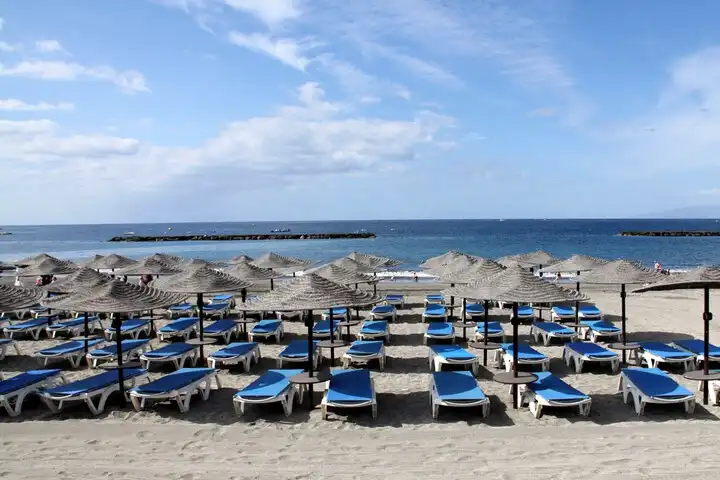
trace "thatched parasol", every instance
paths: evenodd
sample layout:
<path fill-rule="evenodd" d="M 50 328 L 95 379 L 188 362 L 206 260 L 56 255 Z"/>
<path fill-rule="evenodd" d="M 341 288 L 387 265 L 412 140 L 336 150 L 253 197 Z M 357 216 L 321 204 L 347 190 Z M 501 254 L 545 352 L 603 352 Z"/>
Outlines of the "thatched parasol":
<path fill-rule="evenodd" d="M 184 257 L 168 254 L 160 253 L 156 253 L 146 258 L 147 259 L 153 259 L 171 266 L 177 266 L 184 261 Z"/>
<path fill-rule="evenodd" d="M 282 278 L 284 275 L 271 269 L 258 267 L 251 263 L 243 262 L 239 262 L 234 264 L 229 268 L 225 272 L 231 275 L 253 283 L 270 280 L 270 286 L 271 290 L 274 290 L 274 279 Z M 244 295 L 242 301 L 246 301 Z"/>
<path fill-rule="evenodd" d="M 167 264 L 153 257 L 148 257 L 127 268 L 121 269 L 115 272 L 117 275 L 174 275 L 182 272 L 182 270 L 176 266 Z"/>
<path fill-rule="evenodd" d="M 112 280 L 108 275 L 102 274 L 91 268 L 86 267 L 82 267 L 66 277 L 42 287 L 43 290 L 52 293 L 68 294 L 73 293 L 80 293 L 85 290 L 93 288 L 108 282 Z"/>
<path fill-rule="evenodd" d="M 506 267 L 492 260 L 482 258 L 470 264 L 465 268 L 449 272 L 439 277 L 441 282 L 448 283 L 452 285 L 457 284 L 465 284 L 484 279 L 502 272 Z"/>
<path fill-rule="evenodd" d="M 149 287 L 129 284 L 125 282 L 112 281 L 80 293 L 57 297 L 47 298 L 42 301 L 43 305 L 53 308 L 82 312 L 107 313 L 120 313 L 137 312 L 167 307 L 185 300 L 185 295 L 165 292 Z M 113 319 L 113 327 L 115 331 L 117 354 L 117 366 L 120 398 L 123 406 L 125 402 L 123 368 L 121 325 L 122 321 L 119 316 Z"/>
<path fill-rule="evenodd" d="M 542 273 L 550 273 L 577 272 L 578 276 L 580 272 L 589 271 L 597 268 L 608 263 L 608 261 L 595 257 L 578 254 L 575 254 L 567 259 L 539 270 Z"/>
<path fill-rule="evenodd" d="M 86 267 L 97 270 L 102 269 L 108 269 L 112 270 L 126 268 L 138 263 L 137 261 L 121 255 L 111 254 L 112 255 L 105 256 L 85 264 Z"/>
<path fill-rule="evenodd" d="M 243 263 L 248 263 L 253 261 L 254 259 L 248 255 L 242 254 L 241 255 L 233 257 L 228 263 L 232 265 L 234 264 Z"/>
<path fill-rule="evenodd" d="M 357 252 L 353 252 L 345 256 L 348 258 L 369 266 L 377 271 L 382 270 L 400 265 L 404 262 L 387 257 L 370 254 L 366 254 Z"/>
<path fill-rule="evenodd" d="M 284 271 L 290 271 L 294 273 L 305 269 L 312 265 L 312 261 L 295 258 L 291 257 L 283 256 L 273 252 L 265 254 L 251 262 L 254 265 L 263 268 L 269 268 Z"/>
<path fill-rule="evenodd" d="M 73 273 L 78 270 L 78 266 L 71 262 L 60 260 L 52 257 L 44 259 L 39 262 L 21 269 L 15 274 L 18 276 L 25 276 L 62 275 L 68 275 Z"/>
<path fill-rule="evenodd" d="M 368 265 L 346 257 L 342 257 L 342 258 L 334 260 L 328 263 L 328 265 L 335 265 L 354 272 L 359 273 L 374 273 L 374 268 Z"/>
<path fill-rule="evenodd" d="M 86 266 L 89 264 L 91 264 L 104 257 L 103 255 L 96 254 L 91 257 L 77 264 L 81 267 Z"/>
<path fill-rule="evenodd" d="M 431 269 L 435 269 L 443 266 L 460 257 L 471 257 L 471 255 L 457 251 L 452 250 L 444 254 L 431 258 L 420 264 L 420 268 L 426 270 Z"/>
<path fill-rule="evenodd" d="M 704 351 L 703 374 L 706 378 L 709 374 L 709 349 L 710 341 L 709 330 L 710 322 L 713 318 L 710 308 L 710 289 L 715 289 L 720 288 L 720 266 L 702 266 L 694 269 L 682 274 L 672 276 L 667 279 L 651 285 L 643 287 L 634 291 L 636 293 L 651 291 L 659 291 L 685 289 L 702 289 L 704 293 L 704 309 L 703 313 L 704 333 Z M 703 403 L 707 406 L 709 393 L 709 388 L 708 379 L 703 379 Z"/>
<path fill-rule="evenodd" d="M 47 295 L 47 292 L 37 288 L 29 287 L 17 287 L 9 285 L 4 285 L 0 284 L 0 312 L 5 312 L 18 310 L 28 308 L 37 305 L 39 301 Z"/>
<path fill-rule="evenodd" d="M 476 263 L 478 259 L 477 257 L 463 255 L 455 258 L 442 265 L 433 268 L 427 269 L 427 273 L 439 277 L 464 270 Z"/>
<path fill-rule="evenodd" d="M 193 258 L 195 259 L 186 260 L 177 265 L 177 267 L 183 269 L 187 269 L 201 267 L 205 267 L 213 269 L 218 269 L 223 268 L 227 265 L 221 262 L 215 262 L 204 260 L 205 259 Z"/>
<path fill-rule="evenodd" d="M 373 276 L 350 270 L 334 264 L 329 264 L 306 271 L 306 274 L 316 274 L 329 280 L 343 285 L 347 285 L 363 283 L 376 283 L 379 279 Z"/>
<path fill-rule="evenodd" d="M 25 258 L 12 262 L 12 264 L 18 267 L 24 267 L 36 265 L 44 260 L 52 260 L 61 261 L 57 258 L 45 253 L 42 253 L 37 255 Z"/>

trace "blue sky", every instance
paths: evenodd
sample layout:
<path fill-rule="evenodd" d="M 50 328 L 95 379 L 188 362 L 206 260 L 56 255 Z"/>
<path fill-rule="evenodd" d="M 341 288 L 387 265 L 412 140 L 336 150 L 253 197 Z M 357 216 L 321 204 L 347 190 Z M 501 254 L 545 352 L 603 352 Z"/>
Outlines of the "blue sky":
<path fill-rule="evenodd" d="M 0 218 L 4 224 L 39 223 L 417 218 L 620 217 L 693 205 L 720 204 L 720 31 L 716 26 L 720 4 L 711 0 L 693 2 L 693 9 L 673 0 L 556 1 L 442 0 L 163 0 L 104 1 L 0 0 L 0 152 L 5 200 L 0 206 Z"/>

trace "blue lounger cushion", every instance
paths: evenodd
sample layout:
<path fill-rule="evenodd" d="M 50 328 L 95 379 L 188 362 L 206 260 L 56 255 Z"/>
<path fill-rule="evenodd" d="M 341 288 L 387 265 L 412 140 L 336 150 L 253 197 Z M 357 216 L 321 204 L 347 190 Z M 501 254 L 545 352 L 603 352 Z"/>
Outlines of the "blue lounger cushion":
<path fill-rule="evenodd" d="M 0 339 L 0 346 L 5 345 L 9 345 L 15 343 L 15 340 L 7 338 L 4 338 Z"/>
<path fill-rule="evenodd" d="M 50 317 L 37 317 L 37 318 L 13 324 L 6 327 L 5 328 L 10 331 L 21 331 L 47 325 L 49 322 Z"/>
<path fill-rule="evenodd" d="M 675 358 L 687 358 L 693 354 L 689 353 L 661 342 L 648 341 L 646 342 L 639 342 L 643 350 L 647 351 L 659 357 L 668 359 Z"/>
<path fill-rule="evenodd" d="M 361 356 L 365 356 L 378 355 L 381 351 L 383 347 L 384 343 L 381 341 L 365 341 L 359 340 L 352 343 L 347 353 L 349 355 Z"/>
<path fill-rule="evenodd" d="M 85 341 L 72 341 L 64 343 L 38 351 L 38 355 L 47 356 L 56 356 L 79 351 L 84 351 Z M 105 341 L 102 339 L 93 339 L 87 341 L 87 346 L 93 346 Z"/>
<path fill-rule="evenodd" d="M 180 332 L 185 330 L 191 327 L 199 322 L 199 318 L 195 317 L 189 317 L 187 318 L 179 319 L 165 325 L 159 329 L 159 332 L 164 333 L 169 333 Z"/>
<path fill-rule="evenodd" d="M 466 304 L 466 306 L 465 310 L 467 313 L 476 314 L 481 314 L 485 313 L 484 305 L 480 304 L 474 303 L 472 304 Z"/>
<path fill-rule="evenodd" d="M 539 352 L 528 345 L 521 342 L 518 346 L 518 358 L 521 360 L 541 360 L 547 358 L 547 356 Z M 506 353 L 511 354 L 513 353 L 513 345 L 510 343 L 505 343 L 500 346 Z"/>
<path fill-rule="evenodd" d="M 388 330 L 388 322 L 384 320 L 379 320 L 375 321 L 364 321 L 361 328 L 360 333 L 365 334 L 377 334 L 386 333 Z"/>
<path fill-rule="evenodd" d="M 533 316 L 533 311 L 532 307 L 525 305 L 522 305 L 518 306 L 518 316 L 522 316 L 524 317 L 529 316 Z"/>
<path fill-rule="evenodd" d="M 372 313 L 388 313 L 386 314 L 392 313 L 396 311 L 396 309 L 394 305 L 378 305 L 374 307 L 373 306 Z"/>
<path fill-rule="evenodd" d="M 339 316 L 346 315 L 347 313 L 347 308 L 343 307 L 332 308 L 333 312 L 333 316 Z M 329 315 L 331 311 L 327 310 L 324 313 L 324 315 Z"/>
<path fill-rule="evenodd" d="M 548 372 L 540 372 L 535 374 L 539 378 L 534 382 L 528 384 L 527 388 L 531 390 L 546 400 L 554 402 L 575 402 L 579 400 L 588 399 L 589 396 L 569 385 L 561 379 Z"/>
<path fill-rule="evenodd" d="M 150 319 L 128 319 L 130 320 L 123 321 L 120 328 L 121 333 L 132 331 L 137 329 L 142 328 L 150 324 Z M 109 327 L 104 330 L 110 333 L 114 333 L 116 329 Z"/>
<path fill-rule="evenodd" d="M 17 391 L 24 388 L 43 381 L 63 373 L 61 369 L 45 369 L 43 370 L 30 370 L 2 381 L 0 381 L 0 395 L 6 395 Z"/>
<path fill-rule="evenodd" d="M 140 348 L 149 343 L 151 339 L 126 339 L 121 342 L 121 351 L 126 352 L 136 348 Z M 104 347 L 90 351 L 89 353 L 94 356 L 97 357 L 107 356 L 108 357 L 117 355 L 117 344 L 113 343 Z"/>
<path fill-rule="evenodd" d="M 265 398 L 272 398 L 277 396 L 284 392 L 290 385 L 289 378 L 304 372 L 300 369 L 288 369 L 286 370 L 269 370 L 264 374 L 242 390 L 236 393 L 235 397 L 246 398 L 254 398 L 258 399 Z"/>
<path fill-rule="evenodd" d="M 132 391 L 142 394 L 160 394 L 179 389 L 199 380 L 216 371 L 214 368 L 182 368 L 158 379 L 145 384 L 134 387 Z"/>
<path fill-rule="evenodd" d="M 210 355 L 212 358 L 221 359 L 236 358 L 245 355 L 250 352 L 259 345 L 255 342 L 236 342 L 228 345 L 220 350 L 215 352 Z"/>
<path fill-rule="evenodd" d="M 204 328 L 204 333 L 209 334 L 220 334 L 225 333 L 235 328 L 235 322 L 232 320 L 218 320 Z"/>
<path fill-rule="evenodd" d="M 203 305 L 203 311 L 208 312 L 225 310 L 229 308 L 229 303 L 211 303 L 213 304 Z"/>
<path fill-rule="evenodd" d="M 385 296 L 385 300 L 398 301 L 404 300 L 404 296 L 399 294 L 389 294 Z"/>
<path fill-rule="evenodd" d="M 426 295 L 425 299 L 431 301 L 444 301 L 444 296 L 439 294 L 429 294 L 431 295 Z"/>
<path fill-rule="evenodd" d="M 118 382 L 118 371 L 107 371 L 94 376 L 63 385 L 56 386 L 43 391 L 55 396 L 74 396 L 105 388 Z M 147 373 L 145 369 L 138 368 L 123 369 L 123 379 L 128 380 Z"/>
<path fill-rule="evenodd" d="M 581 306 L 579 310 L 580 313 L 584 315 L 593 316 L 597 316 L 601 315 L 601 311 L 595 306 L 593 305 L 589 305 L 591 306 Z"/>
<path fill-rule="evenodd" d="M 280 326 L 282 322 L 281 320 L 261 320 L 253 326 L 251 332 L 259 334 L 269 334 L 275 332 Z"/>
<path fill-rule="evenodd" d="M 618 354 L 604 348 L 597 344 L 589 342 L 571 342 L 566 344 L 566 348 L 569 348 L 578 353 L 589 357 L 602 358 L 613 358 L 618 357 Z"/>
<path fill-rule="evenodd" d="M 435 354 L 447 359 L 452 360 L 471 360 L 478 357 L 465 349 L 459 346 L 455 345 L 433 345 L 428 348 L 431 348 Z"/>
<path fill-rule="evenodd" d="M 53 324 L 48 326 L 48 329 L 53 330 L 60 330 L 66 328 L 79 326 L 84 324 L 85 321 L 83 316 L 71 319 L 61 320 Z M 88 323 L 96 321 L 98 317 L 96 316 L 88 316 Z"/>
<path fill-rule="evenodd" d="M 212 301 L 215 302 L 228 302 L 234 298 L 234 295 L 230 294 L 220 294 L 212 297 Z"/>
<path fill-rule="evenodd" d="M 454 333 L 454 329 L 452 324 L 447 322 L 432 322 L 428 324 L 427 330 L 427 334 L 430 335 L 446 336 Z"/>
<path fill-rule="evenodd" d="M 552 307 L 552 312 L 561 317 L 573 317 L 575 316 L 575 312 L 574 308 L 567 306 L 561 306 L 557 305 Z"/>
<path fill-rule="evenodd" d="M 658 368 L 626 368 L 621 371 L 641 392 L 651 397 L 660 398 L 680 398 L 694 395 L 690 391 L 677 383 L 674 379 Z"/>
<path fill-rule="evenodd" d="M 373 400 L 373 392 L 369 370 L 365 369 L 359 370 L 333 370 L 327 393 L 327 400 L 332 403 L 354 403 Z"/>
<path fill-rule="evenodd" d="M 143 353 L 146 358 L 155 359 L 160 359 L 174 356 L 178 356 L 191 351 L 197 347 L 184 343 L 171 343 L 160 348 Z"/>
<path fill-rule="evenodd" d="M 452 371 L 450 372 L 436 372 L 432 373 L 436 388 L 438 394 L 442 400 L 451 401 L 481 401 L 487 397 L 479 387 L 477 382 L 472 373 L 468 371 Z"/>
<path fill-rule="evenodd" d="M 294 358 L 304 358 L 308 357 L 308 342 L 304 340 L 293 340 L 280 354 L 281 357 Z M 317 347 L 317 342 L 313 340 L 313 353 Z"/>
<path fill-rule="evenodd" d="M 704 341 L 697 339 L 690 339 L 686 340 L 679 340 L 672 342 L 676 345 L 697 355 L 704 355 Z M 709 344 L 709 353 L 710 357 L 720 357 L 720 348 L 712 344 Z"/>
<path fill-rule="evenodd" d="M 504 333 L 504 330 L 500 322 L 487 322 L 488 335 L 498 335 Z M 476 328 L 476 332 L 481 333 L 479 334 L 484 334 L 485 328 L 485 322 L 478 322 Z"/>
<path fill-rule="evenodd" d="M 183 304 L 174 305 L 168 308 L 168 310 L 173 311 L 179 311 L 183 312 L 192 310 L 195 306 L 193 304 L 187 303 L 181 303 Z"/>
<path fill-rule="evenodd" d="M 571 329 L 558 323 L 552 322 L 534 322 L 533 326 L 542 330 L 548 333 L 566 335 L 570 335 L 576 333 Z"/>
<path fill-rule="evenodd" d="M 331 320 L 321 320 L 316 323 L 313 327 L 313 334 L 329 334 L 331 326 Z M 332 320 L 333 331 L 337 331 L 339 329 L 338 324 L 341 322 L 338 320 Z"/>
<path fill-rule="evenodd" d="M 622 331 L 620 329 L 610 322 L 606 320 L 582 320 L 579 322 L 583 325 L 588 327 L 598 333 L 619 333 Z"/>
<path fill-rule="evenodd" d="M 426 306 L 425 310 L 425 314 L 430 315 L 436 315 L 440 316 L 445 315 L 446 311 L 445 307 L 443 305 L 435 304 L 430 304 Z"/>

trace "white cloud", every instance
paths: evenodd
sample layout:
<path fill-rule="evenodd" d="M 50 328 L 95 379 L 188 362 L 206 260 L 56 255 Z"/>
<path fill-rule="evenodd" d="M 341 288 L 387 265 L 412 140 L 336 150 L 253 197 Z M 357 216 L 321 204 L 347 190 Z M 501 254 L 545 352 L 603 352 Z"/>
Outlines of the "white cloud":
<path fill-rule="evenodd" d="M 258 33 L 246 34 L 234 31 L 229 33 L 229 40 L 236 45 L 261 53 L 274 58 L 289 66 L 304 72 L 311 60 L 302 53 L 317 45 L 307 42 L 301 42 L 294 39 L 286 38 L 273 38 L 269 35 Z"/>
<path fill-rule="evenodd" d="M 0 18 L 0 30 L 2 30 L 4 26 L 4 20 L 1 16 Z"/>
<path fill-rule="evenodd" d="M 720 188 L 710 188 L 712 189 L 707 189 L 698 191 L 696 195 L 705 196 L 716 196 L 720 197 Z"/>
<path fill-rule="evenodd" d="M 109 66 L 88 67 L 79 64 L 60 61 L 45 61 L 31 60 L 21 62 L 13 66 L 8 67 L 0 63 L 0 76 L 8 76 L 46 80 L 67 81 L 88 79 L 104 81 L 112 83 L 127 93 L 151 92 L 143 75 L 137 71 L 131 70 L 119 71 Z"/>
<path fill-rule="evenodd" d="M 406 69 L 420 76 L 436 82 L 451 86 L 457 86 L 462 85 L 462 81 L 455 75 L 444 68 L 432 62 L 424 60 L 414 56 L 399 52 L 395 49 L 377 44 L 362 42 L 362 50 L 366 53 L 383 57 L 392 60 Z"/>
<path fill-rule="evenodd" d="M 21 46 L 17 44 L 12 44 L 2 41 L 0 41 L 0 52 L 11 53 L 9 52 L 14 52 L 20 50 Z"/>
<path fill-rule="evenodd" d="M 53 103 L 41 102 L 34 104 L 30 104 L 17 99 L 0 99 L 0 110 L 5 111 L 39 111 L 62 110 L 73 110 L 74 106 L 72 103 L 66 102 Z"/>
<path fill-rule="evenodd" d="M 67 52 L 58 40 L 39 40 L 35 42 L 36 51 L 43 53 L 56 53 L 60 52 L 67 53 Z"/>
<path fill-rule="evenodd" d="M 253 15 L 269 26 L 273 26 L 289 20 L 295 19 L 300 16 L 301 12 L 296 6 L 298 0 L 224 0 L 224 3 L 234 9 L 244 11 Z"/>

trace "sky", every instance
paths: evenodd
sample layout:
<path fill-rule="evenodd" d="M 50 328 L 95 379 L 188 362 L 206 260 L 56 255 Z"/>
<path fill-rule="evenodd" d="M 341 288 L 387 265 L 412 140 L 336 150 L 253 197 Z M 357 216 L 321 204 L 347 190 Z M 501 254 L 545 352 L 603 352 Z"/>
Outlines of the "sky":
<path fill-rule="evenodd" d="M 720 1 L 696 0 L 691 8 L 675 0 L 608 0 L 601 2 L 546 0 L 101 0 L 0 0 L 0 169 L 5 199 L 0 204 L 0 223 L 20 224 L 291 220 L 463 218 L 557 218 L 622 217 L 690 206 L 720 203 Z"/>

